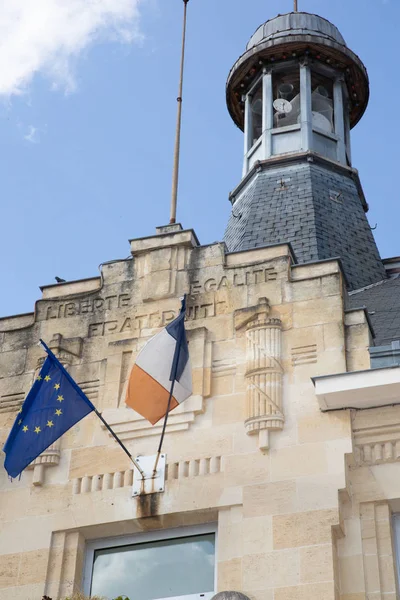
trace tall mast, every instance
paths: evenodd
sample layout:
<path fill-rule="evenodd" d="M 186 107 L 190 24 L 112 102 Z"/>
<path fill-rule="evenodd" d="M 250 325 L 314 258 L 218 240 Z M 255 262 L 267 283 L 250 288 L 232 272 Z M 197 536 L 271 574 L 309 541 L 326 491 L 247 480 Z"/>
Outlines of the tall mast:
<path fill-rule="evenodd" d="M 176 222 L 177 199 L 178 191 L 179 167 L 180 149 L 181 127 L 182 105 L 183 81 L 185 49 L 186 33 L 187 11 L 187 4 L 189 0 L 183 0 L 184 4 L 183 26 L 182 43 L 181 57 L 180 76 L 178 96 L 177 101 L 178 105 L 177 110 L 177 119 L 175 143 L 172 185 L 171 207 L 170 216 L 170 223 L 172 224 Z"/>

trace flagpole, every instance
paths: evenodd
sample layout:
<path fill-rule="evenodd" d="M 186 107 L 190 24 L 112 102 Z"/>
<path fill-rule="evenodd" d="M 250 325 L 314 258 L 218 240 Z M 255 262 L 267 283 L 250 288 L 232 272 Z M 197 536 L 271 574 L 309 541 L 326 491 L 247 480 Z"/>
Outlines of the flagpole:
<path fill-rule="evenodd" d="M 178 369 L 181 346 L 182 339 L 180 335 L 176 341 L 175 351 L 172 364 L 170 378 L 171 382 L 171 386 L 167 406 L 167 410 L 165 416 L 160 440 L 156 458 L 153 470 L 153 477 L 155 476 L 157 469 L 158 464 L 161 454 L 164 437 L 172 398 L 175 384 L 176 377 Z M 186 311 L 186 293 L 181 300 L 182 301 L 180 313 L 181 314 Z"/>
<path fill-rule="evenodd" d="M 143 480 L 146 477 L 144 472 L 137 462 L 130 453 L 126 447 L 121 441 L 109 425 L 102 416 L 100 412 L 99 413 L 95 407 L 94 411 L 96 415 L 97 415 L 104 425 L 127 455 L 131 460 L 135 467 L 139 472 Z"/>
<path fill-rule="evenodd" d="M 75 384 L 79 388 L 80 392 L 87 402 L 92 406 L 95 413 L 102 422 L 106 428 L 110 433 L 130 459 L 140 474 L 143 480 L 145 477 L 145 473 L 131 454 L 109 425 L 105 420 L 99 411 L 94 406 L 87 397 L 81 389 Z M 69 380 L 73 380 L 69 374 L 54 354 L 41 338 L 39 344 L 43 347 L 47 354 L 57 361 L 61 370 L 65 373 L 66 376 Z"/>
<path fill-rule="evenodd" d="M 172 400 L 175 381 L 175 376 L 171 385 L 171 387 L 167 407 L 167 411 L 164 420 L 160 441 L 157 453 L 156 459 L 153 470 L 153 477 L 155 476 L 157 469 L 158 464 L 161 454 L 162 447 L 165 434 L 166 427 L 169 413 L 170 409 L 171 401 Z M 178 352 L 178 359 L 179 357 L 179 350 Z"/>
<path fill-rule="evenodd" d="M 179 167 L 180 151 L 181 125 L 182 111 L 183 78 L 184 72 L 185 45 L 186 39 L 187 7 L 188 0 L 183 0 L 184 4 L 183 29 L 182 40 L 180 75 L 178 96 L 177 101 L 178 102 L 177 113 L 176 135 L 175 142 L 172 187 L 170 218 L 170 223 L 174 224 L 176 221 L 177 201 L 178 189 Z"/>

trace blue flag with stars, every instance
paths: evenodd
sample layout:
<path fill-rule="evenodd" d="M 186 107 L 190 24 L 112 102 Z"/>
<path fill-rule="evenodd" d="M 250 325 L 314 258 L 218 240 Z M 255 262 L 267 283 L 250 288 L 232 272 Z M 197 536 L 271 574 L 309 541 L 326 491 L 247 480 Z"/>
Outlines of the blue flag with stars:
<path fill-rule="evenodd" d="M 4 466 L 10 477 L 15 478 L 34 460 L 46 449 L 75 424 L 96 409 L 48 347 L 42 343 L 48 355 L 40 372 L 26 398 L 19 412 L 3 449 L 6 455 Z"/>

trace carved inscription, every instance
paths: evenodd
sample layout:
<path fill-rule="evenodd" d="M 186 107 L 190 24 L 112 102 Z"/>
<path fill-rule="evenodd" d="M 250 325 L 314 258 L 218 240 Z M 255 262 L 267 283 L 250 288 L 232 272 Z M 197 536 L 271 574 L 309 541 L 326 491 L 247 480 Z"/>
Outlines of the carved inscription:
<path fill-rule="evenodd" d="M 88 314 L 89 315 L 97 312 L 119 308 L 127 307 L 131 305 L 131 295 L 124 293 L 122 294 L 117 294 L 104 297 L 100 297 L 81 299 L 66 302 L 48 306 L 46 313 L 46 319 L 65 318 Z"/>
<path fill-rule="evenodd" d="M 225 314 L 228 310 L 228 303 L 223 300 L 219 301 L 214 298 L 212 301 L 204 302 L 205 303 L 188 304 L 187 311 L 187 315 L 186 319 L 189 321 L 194 320 L 210 317 L 216 316 L 221 314 Z"/>
<path fill-rule="evenodd" d="M 126 317 L 120 320 L 116 319 L 105 321 L 101 321 L 89 324 L 88 335 L 90 337 L 103 336 L 118 333 L 130 333 L 137 337 L 143 329 L 151 329 L 164 327 L 178 315 L 178 311 L 172 310 L 161 311 L 148 313 L 140 312 L 130 317 Z M 227 313 L 228 306 L 225 301 L 212 301 L 208 302 L 195 304 L 190 304 L 187 309 L 187 320 L 192 321 Z"/>
<path fill-rule="evenodd" d="M 151 329 L 165 326 L 177 316 L 177 311 L 171 310 L 148 313 L 140 313 L 119 320 L 115 319 L 107 321 L 102 321 L 90 324 L 88 332 L 89 337 L 102 336 L 117 333 L 135 333 L 137 336 L 142 329 Z"/>
<path fill-rule="evenodd" d="M 260 266 L 238 271 L 228 272 L 220 277 L 216 278 L 209 278 L 204 281 L 196 280 L 191 282 L 191 294 L 193 295 L 208 292 L 218 291 L 235 287 L 254 285 L 276 280 L 277 278 L 277 270 L 273 267 Z"/>
<path fill-rule="evenodd" d="M 63 318 L 71 318 L 84 315 L 88 316 L 92 322 L 88 324 L 88 337 L 104 336 L 123 333 L 132 334 L 137 337 L 142 330 L 164 327 L 178 315 L 178 310 L 170 310 L 151 312 L 143 312 L 140 308 L 132 307 L 132 314 L 116 317 L 114 310 L 127 308 L 132 306 L 132 296 L 126 293 L 104 296 L 88 297 L 62 302 L 54 302 L 45 307 L 44 318 L 47 320 Z M 255 285 L 276 280 L 278 275 L 274 266 L 255 266 L 249 269 L 244 268 L 228 271 L 220 276 L 206 279 L 204 281 L 194 280 L 191 284 L 190 294 L 195 297 L 203 293 L 208 294 L 208 298 L 203 301 L 199 299 L 188 303 L 187 320 L 197 320 L 227 313 L 229 307 L 226 301 L 219 298 L 217 292 L 235 287 Z M 101 315 L 107 311 L 113 311 L 112 318 L 107 319 L 107 314 Z"/>

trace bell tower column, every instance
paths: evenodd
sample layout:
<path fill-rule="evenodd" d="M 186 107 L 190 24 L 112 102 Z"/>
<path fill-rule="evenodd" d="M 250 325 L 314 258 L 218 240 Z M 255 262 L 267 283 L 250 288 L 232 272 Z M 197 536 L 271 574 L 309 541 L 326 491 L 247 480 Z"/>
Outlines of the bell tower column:
<path fill-rule="evenodd" d="M 307 59 L 304 62 L 300 64 L 300 86 L 301 126 L 301 132 L 302 150 L 309 150 L 312 146 L 313 116 L 311 98 L 311 74 Z"/>

